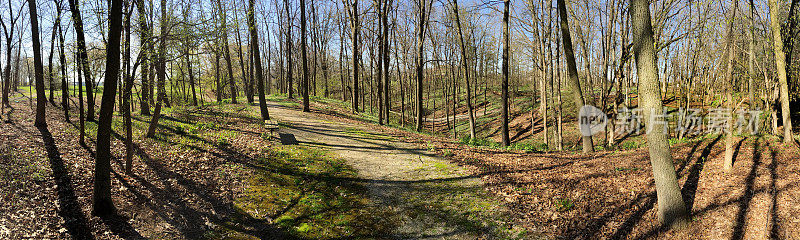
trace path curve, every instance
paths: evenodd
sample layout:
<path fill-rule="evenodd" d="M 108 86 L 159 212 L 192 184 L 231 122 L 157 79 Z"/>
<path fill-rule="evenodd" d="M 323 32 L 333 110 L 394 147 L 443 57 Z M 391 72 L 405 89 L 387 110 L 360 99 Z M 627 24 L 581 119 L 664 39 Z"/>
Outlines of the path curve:
<path fill-rule="evenodd" d="M 291 144 L 295 139 L 297 144 L 320 148 L 336 154 L 357 170 L 365 185 L 369 190 L 374 203 L 389 206 L 399 216 L 398 227 L 391 238 L 408 239 L 449 239 L 504 238 L 504 236 L 492 236 L 497 233 L 496 224 L 497 219 L 487 220 L 481 219 L 500 212 L 497 202 L 484 190 L 483 183 L 479 176 L 470 175 L 465 169 L 436 156 L 431 152 L 408 143 L 400 142 L 393 138 L 370 130 L 368 124 L 354 124 L 324 120 L 315 113 L 306 113 L 273 102 L 268 105 L 271 117 L 282 123 L 281 137 L 285 144 Z M 474 212 L 477 217 L 469 216 Z"/>

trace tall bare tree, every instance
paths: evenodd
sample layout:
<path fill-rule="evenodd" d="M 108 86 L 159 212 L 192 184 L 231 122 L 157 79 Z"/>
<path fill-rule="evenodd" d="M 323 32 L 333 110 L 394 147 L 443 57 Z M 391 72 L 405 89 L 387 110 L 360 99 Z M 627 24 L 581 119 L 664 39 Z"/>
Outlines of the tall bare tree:
<path fill-rule="evenodd" d="M 59 20 L 58 28 L 59 42 L 59 58 L 61 74 L 62 106 L 64 113 L 66 122 L 70 122 L 69 111 L 70 113 L 70 108 L 69 101 L 70 97 L 68 89 L 69 89 L 68 85 L 66 67 L 67 64 L 64 49 L 64 39 L 62 27 Z M 56 14 L 60 15 L 62 5 L 60 0 L 56 0 L 56 9 L 59 13 Z"/>
<path fill-rule="evenodd" d="M 560 27 L 568 73 L 568 80 L 567 82 L 573 93 L 573 97 L 576 107 L 576 111 L 586 104 L 585 103 L 580 82 L 576 65 L 575 56 L 572 45 L 571 35 L 570 35 L 567 10 L 564 0 L 557 0 L 560 22 Z M 592 136 L 582 136 L 583 152 L 588 153 L 594 151 Z"/>
<path fill-rule="evenodd" d="M 466 102 L 468 110 L 469 121 L 470 131 L 470 138 L 476 138 L 475 122 L 475 118 L 474 111 L 472 103 L 472 95 L 470 76 L 471 69 L 469 67 L 468 63 L 469 63 L 464 39 L 464 35 L 460 19 L 460 14 L 458 4 L 458 0 L 453 0 L 453 10 L 456 24 L 459 36 L 459 44 L 461 52 L 462 66 L 464 69 L 465 84 L 466 90 Z"/>
<path fill-rule="evenodd" d="M 303 106 L 303 112 L 310 112 L 309 101 L 309 81 L 307 51 L 307 40 L 306 19 L 305 0 L 300 0 L 300 6 L 301 14 L 300 12 L 301 30 L 301 45 L 300 49 L 301 53 L 302 70 L 303 80 L 302 84 Z"/>
<path fill-rule="evenodd" d="M 726 101 L 731 112 L 730 116 L 736 111 L 732 92 L 734 91 L 733 67 L 734 49 L 734 28 L 733 28 L 736 17 L 736 13 L 738 6 L 738 1 L 733 1 L 733 6 L 730 10 L 730 16 L 727 22 L 728 27 L 725 46 L 727 62 L 725 73 L 725 82 L 727 89 L 725 92 Z M 733 167 L 733 153 L 734 151 L 733 146 L 734 124 L 732 118 L 728 116 L 727 125 L 727 131 L 725 139 L 725 150 L 723 167 L 725 171 L 731 171 Z"/>
<path fill-rule="evenodd" d="M 7 24 L 4 18 L 0 17 L 0 26 L 2 26 L 6 42 L 6 67 L 3 71 L 3 83 L 4 81 L 2 92 L 2 106 L 10 106 L 9 99 L 9 95 L 11 88 L 12 83 L 11 76 L 11 66 L 12 49 L 14 45 L 14 36 L 17 22 L 22 15 L 22 5 L 15 15 L 11 0 L 8 0 L 9 22 Z"/>
<path fill-rule="evenodd" d="M 141 75 L 140 111 L 141 115 L 150 116 L 150 107 L 149 103 L 152 96 L 150 95 L 151 83 L 149 76 L 150 65 L 152 53 L 152 35 L 150 26 L 147 22 L 147 15 L 145 8 L 145 0 L 136 0 L 136 5 L 138 17 L 137 21 L 139 25 L 140 37 L 141 60 L 142 64 Z"/>
<path fill-rule="evenodd" d="M 781 22 L 779 15 L 780 10 L 777 0 L 768 0 L 768 3 L 770 11 L 770 20 L 773 38 L 773 51 L 775 55 L 775 60 L 777 75 L 779 82 L 779 97 L 781 105 L 781 113 L 784 126 L 784 143 L 790 143 L 794 141 L 792 131 L 792 127 L 787 78 L 786 65 L 786 57 L 784 52 L 783 39 L 781 33 Z"/>
<path fill-rule="evenodd" d="M 429 12 L 431 7 L 432 1 L 429 3 L 425 0 L 414 3 L 418 5 L 418 19 L 416 32 L 417 36 L 416 57 L 416 101 L 415 105 L 416 109 L 416 130 L 421 132 L 423 124 L 423 97 L 424 67 L 425 63 L 424 58 L 424 51 L 425 33 L 429 16 Z"/>
<path fill-rule="evenodd" d="M 285 29 L 286 46 L 285 44 L 287 67 L 286 86 L 288 89 L 288 99 L 294 99 L 293 72 L 292 45 L 293 47 L 292 34 L 292 28 L 293 20 L 292 15 L 290 12 L 291 7 L 290 0 L 284 0 L 285 17 L 287 22 Z"/>
<path fill-rule="evenodd" d="M 232 67 L 233 67 L 231 58 L 230 53 L 230 47 L 228 44 L 228 37 L 227 16 L 227 9 L 223 8 L 222 0 L 216 0 L 217 6 L 220 13 L 220 18 L 221 24 L 220 31 L 222 31 L 222 47 L 223 53 L 227 68 L 230 92 L 231 92 L 231 103 L 237 104 L 237 91 Z"/>
<path fill-rule="evenodd" d="M 70 9 L 75 30 L 77 47 L 78 56 L 77 60 L 82 70 L 84 80 L 83 84 L 85 89 L 87 102 L 86 101 L 87 108 L 86 119 L 89 121 L 94 121 L 95 115 L 94 91 L 93 88 L 94 86 L 86 45 L 83 22 L 79 6 L 78 0 L 69 0 Z"/>
<path fill-rule="evenodd" d="M 352 105 L 352 109 L 353 113 L 357 113 L 359 110 L 359 69 L 358 65 L 360 56 L 359 47 L 359 38 L 360 30 L 359 17 L 358 0 L 343 0 L 343 4 L 346 8 L 350 20 L 351 32 L 351 40 L 353 47 L 352 72 L 352 99 L 351 97 Z"/>
<path fill-rule="evenodd" d="M 166 99 L 165 80 L 166 82 L 166 61 L 168 33 L 168 22 L 166 0 L 161 0 L 161 14 L 159 47 L 156 56 L 157 57 L 156 64 L 158 82 L 157 87 L 158 94 L 155 108 L 146 135 L 149 139 L 155 136 L 156 129 L 158 126 L 158 122 L 161 116 L 161 108 Z"/>
<path fill-rule="evenodd" d="M 682 226 L 688 224 L 688 213 L 684 203 L 678 183 L 668 141 L 668 137 L 662 126 L 656 126 L 657 122 L 653 121 L 652 116 L 663 115 L 663 105 L 658 81 L 659 77 L 656 62 L 656 55 L 648 0 L 631 0 L 629 12 L 632 24 L 634 41 L 633 48 L 637 69 L 637 73 L 640 84 L 639 86 L 640 106 L 643 110 L 644 120 L 648 130 L 646 135 L 649 154 L 656 186 L 658 206 L 658 219 L 663 225 L 672 226 Z"/>
<path fill-rule="evenodd" d="M 503 25 L 503 52 L 502 69 L 501 98 L 501 137 L 503 146 L 510 146 L 509 129 L 509 121 L 508 117 L 509 113 L 508 98 L 508 84 L 510 72 L 510 65 L 509 48 L 510 46 L 509 25 L 510 0 L 504 0 Z"/>
<path fill-rule="evenodd" d="M 32 43 L 34 59 L 35 82 L 37 95 L 36 113 L 35 120 L 35 126 L 41 129 L 46 129 L 47 125 L 45 113 L 46 109 L 47 101 L 45 93 L 43 66 L 41 52 L 41 46 L 39 32 L 38 19 L 36 1 L 34 0 L 28 0 Z"/>
<path fill-rule="evenodd" d="M 105 86 L 101 102 L 100 113 L 98 125 L 95 168 L 94 187 L 93 194 L 93 208 L 92 213 L 97 216 L 112 214 L 115 210 L 111 196 L 111 181 L 110 174 L 111 168 L 110 161 L 112 156 L 110 146 L 115 98 L 119 76 L 120 66 L 120 52 L 122 25 L 122 2 L 125 0 L 112 0 L 109 15 L 109 19 L 108 44 L 106 56 L 106 71 L 104 85 Z"/>
<path fill-rule="evenodd" d="M 248 27 L 251 39 L 250 41 L 253 61 L 255 72 L 255 80 L 257 83 L 259 103 L 262 120 L 269 120 L 270 118 L 267 106 L 265 94 L 265 90 L 263 78 L 263 74 L 260 49 L 259 48 L 259 43 L 258 30 L 255 19 L 255 12 L 254 10 L 255 0 L 248 0 L 249 6 L 247 17 Z"/>

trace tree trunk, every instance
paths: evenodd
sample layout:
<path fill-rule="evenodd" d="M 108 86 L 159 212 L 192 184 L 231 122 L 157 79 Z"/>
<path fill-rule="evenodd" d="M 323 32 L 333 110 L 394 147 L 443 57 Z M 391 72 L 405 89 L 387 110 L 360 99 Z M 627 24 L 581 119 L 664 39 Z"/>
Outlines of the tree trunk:
<path fill-rule="evenodd" d="M 731 171 L 733 167 L 733 153 L 734 151 L 733 146 L 734 124 L 731 116 L 736 112 L 735 105 L 732 94 L 734 90 L 733 67 L 734 48 L 733 43 L 733 27 L 738 6 L 738 1 L 733 1 L 733 6 L 730 10 L 732 15 L 728 21 L 728 29 L 725 46 L 726 46 L 726 54 L 727 62 L 725 76 L 725 82 L 728 88 L 725 92 L 726 100 L 730 111 L 727 121 L 727 131 L 725 139 L 725 149 L 723 169 L 727 172 Z"/>
<path fill-rule="evenodd" d="M 756 22 L 754 12 L 755 12 L 754 1 L 750 0 L 750 34 L 748 68 L 748 96 L 750 109 L 756 109 L 756 101 L 754 93 L 755 89 L 754 82 L 755 74 L 754 70 L 755 52 L 755 24 Z"/>
<path fill-rule="evenodd" d="M 424 72 L 424 35 L 426 24 L 428 19 L 427 15 L 427 7 L 425 1 L 422 1 L 418 3 L 420 7 L 418 14 L 419 14 L 417 34 L 417 49 L 416 77 L 417 82 L 416 87 L 416 116 L 417 114 L 416 123 L 416 129 L 418 132 L 422 130 L 423 124 L 423 100 L 422 96 L 423 92 Z"/>
<path fill-rule="evenodd" d="M 301 53 L 302 71 L 303 81 L 302 85 L 303 105 L 303 112 L 310 112 L 309 101 L 309 87 L 308 64 L 307 54 L 306 23 L 306 19 L 305 0 L 300 0 L 300 4 L 301 32 Z"/>
<path fill-rule="evenodd" d="M 569 81 L 567 81 L 572 90 L 577 112 L 585 103 L 583 96 L 577 71 L 574 52 L 572 46 L 571 38 L 569 28 L 567 12 L 564 0 L 558 0 L 558 7 L 560 22 L 560 28 L 563 42 L 568 74 Z M 582 136 L 583 150 L 584 153 L 594 152 L 592 136 Z"/>
<path fill-rule="evenodd" d="M 252 84 L 252 74 L 247 71 L 248 69 L 245 63 L 244 57 L 242 49 L 242 44 L 238 14 L 238 8 L 235 8 L 235 20 L 236 28 L 237 52 L 240 64 L 243 82 L 245 87 L 245 92 L 246 98 L 248 103 L 254 103 Z"/>
<path fill-rule="evenodd" d="M 383 14 L 381 19 L 383 28 L 382 48 L 383 64 L 382 63 L 384 73 L 383 78 L 383 101 L 385 112 L 386 123 L 389 124 L 390 114 L 391 108 L 390 89 L 390 80 L 389 73 L 390 69 L 389 44 L 388 37 L 389 39 L 389 30 L 390 26 L 388 20 L 388 16 L 393 3 L 393 0 L 388 0 L 384 3 Z"/>
<path fill-rule="evenodd" d="M 59 10 L 57 15 L 52 28 L 50 46 L 50 53 L 48 59 L 48 73 L 49 95 L 49 102 L 55 106 L 54 92 L 55 94 L 55 83 L 54 79 L 55 79 L 53 71 L 53 57 L 55 49 L 55 44 L 57 27 L 60 23 L 60 12 Z"/>
<path fill-rule="evenodd" d="M 192 106 L 197 106 L 198 104 L 197 95 L 195 87 L 195 81 L 194 72 L 192 67 L 191 50 L 191 49 L 187 47 L 186 59 L 188 75 L 189 75 L 189 82 L 192 94 Z M 202 95 L 202 90 L 201 93 Z"/>
<path fill-rule="evenodd" d="M 287 24 L 286 31 L 286 46 L 285 44 L 286 51 L 287 69 L 286 88 L 288 88 L 288 99 L 294 99 L 293 82 L 293 73 L 292 44 L 293 46 L 292 40 L 292 36 L 291 32 L 292 26 L 292 18 L 290 12 L 290 0 L 284 0 L 284 5 L 286 13 Z"/>
<path fill-rule="evenodd" d="M 2 106 L 10 106 L 9 97 L 11 86 L 13 84 L 16 92 L 16 86 L 15 82 L 12 82 L 11 73 L 11 68 L 12 46 L 14 39 L 15 27 L 16 23 L 21 16 L 22 11 L 21 10 L 17 12 L 16 16 L 14 16 L 13 9 L 10 5 L 9 1 L 9 24 L 10 25 L 6 26 L 5 22 L 0 19 L 6 39 L 6 67 L 3 72 L 3 79 L 2 102 Z"/>
<path fill-rule="evenodd" d="M 259 49 L 259 42 L 257 26 L 255 20 L 254 14 L 255 14 L 254 10 L 255 0 L 249 0 L 249 7 L 247 16 L 248 18 L 248 26 L 251 38 L 251 48 L 255 72 L 255 79 L 254 79 L 257 83 L 259 103 L 262 120 L 268 120 L 270 119 L 266 101 L 262 67 L 260 50 Z"/>
<path fill-rule="evenodd" d="M 651 117 L 663 114 L 663 109 L 661 95 L 659 91 L 658 72 L 657 68 L 650 13 L 648 0 L 632 0 L 629 10 L 633 28 L 635 61 L 636 61 L 638 78 L 640 83 L 639 89 L 640 103 L 648 131 L 646 135 L 657 193 L 658 218 L 661 225 L 681 227 L 688 224 L 688 213 L 683 200 L 676 176 L 667 136 L 662 126 L 656 126 Z"/>
<path fill-rule="evenodd" d="M 131 99 L 132 89 L 134 82 L 131 75 L 130 62 L 130 57 L 131 53 L 130 46 L 131 32 L 130 20 L 132 11 L 128 10 L 129 6 L 127 0 L 124 3 L 125 14 L 126 13 L 123 26 L 125 34 L 123 46 L 124 46 L 123 53 L 124 60 L 123 67 L 124 72 L 123 91 L 123 96 L 121 109 L 124 118 L 125 140 L 125 170 L 126 174 L 130 175 L 132 171 L 133 152 L 131 106 Z"/>
<path fill-rule="evenodd" d="M 86 146 L 85 141 L 85 124 L 84 105 L 83 90 L 80 86 L 82 82 L 82 70 L 80 63 L 76 63 L 77 75 L 75 85 L 78 92 L 79 110 L 79 142 L 80 146 Z M 78 59 L 79 54 L 77 51 L 75 54 L 76 59 Z"/>
<path fill-rule="evenodd" d="M 770 11 L 770 20 L 773 38 L 773 46 L 779 84 L 780 93 L 779 97 L 781 105 L 781 112 L 784 128 L 784 140 L 783 142 L 787 144 L 793 142 L 791 117 L 789 101 L 787 76 L 786 69 L 786 57 L 783 50 L 784 46 L 781 34 L 781 21 L 779 18 L 779 10 L 777 0 L 768 0 L 768 3 Z"/>
<path fill-rule="evenodd" d="M 472 139 L 476 138 L 475 121 L 474 111 L 472 103 L 471 88 L 469 73 L 470 73 L 470 69 L 468 65 L 468 60 L 466 48 L 464 40 L 462 27 L 460 21 L 460 14 L 459 9 L 457 3 L 458 0 L 453 0 L 453 5 L 454 15 L 459 36 L 459 45 L 461 50 L 462 66 L 464 70 L 466 93 L 466 102 L 468 110 L 470 133 L 470 138 Z"/>
<path fill-rule="evenodd" d="M 166 79 L 166 57 L 167 34 L 168 25 L 167 27 L 166 0 L 161 0 L 161 18 L 160 43 L 157 56 L 157 74 L 158 79 L 157 88 L 158 94 L 155 109 L 149 125 L 146 137 L 151 138 L 155 136 L 156 129 L 158 126 L 158 122 L 161 116 L 161 109 L 166 97 L 165 83 Z"/>
<path fill-rule="evenodd" d="M 222 34 L 223 52 L 226 63 L 228 76 L 229 84 L 231 95 L 231 103 L 237 104 L 237 91 L 233 72 L 232 67 L 232 62 L 230 54 L 230 48 L 228 42 L 227 14 L 225 14 L 227 10 L 222 8 L 221 0 L 217 0 L 218 7 L 221 15 L 221 28 Z"/>
<path fill-rule="evenodd" d="M 149 58 L 151 54 L 150 50 L 152 45 L 150 28 L 145 17 L 149 15 L 145 11 L 145 0 L 138 0 L 136 4 L 138 16 L 138 22 L 141 33 L 141 37 L 140 41 L 142 52 L 142 59 L 141 82 L 142 82 L 140 106 L 140 111 L 141 115 L 148 116 L 150 115 L 150 100 L 152 96 L 150 93 L 150 85 L 152 84 L 149 80 L 150 73 L 149 72 Z"/>
<path fill-rule="evenodd" d="M 43 66 L 41 52 L 41 45 L 39 35 L 38 21 L 36 5 L 36 0 L 28 0 L 29 6 L 31 33 L 34 61 L 35 81 L 37 98 L 35 122 L 35 126 L 41 129 L 46 129 L 47 127 L 45 112 L 47 101 L 45 93 Z"/>
<path fill-rule="evenodd" d="M 105 85 L 101 102 L 100 113 L 98 125 L 95 167 L 94 187 L 93 196 L 93 215 L 98 216 L 106 215 L 114 213 L 114 207 L 111 195 L 111 181 L 110 174 L 111 168 L 110 161 L 112 156 L 110 147 L 111 143 L 112 121 L 120 67 L 120 41 L 122 29 L 122 4 L 123 0 L 112 0 L 109 15 L 109 37 L 107 51 Z"/>
<path fill-rule="evenodd" d="M 59 44 L 59 58 L 61 74 L 62 105 L 64 112 L 66 122 L 70 123 L 69 110 L 69 95 L 66 68 L 66 59 L 64 49 L 64 41 L 63 32 L 59 19 L 57 26 L 58 26 Z M 57 11 L 59 16 L 61 16 L 61 8 L 60 1 L 56 1 Z"/>
<path fill-rule="evenodd" d="M 502 146 L 510 146 L 508 113 L 509 109 L 508 102 L 508 96 L 509 66 L 509 53 L 510 42 L 509 29 L 509 24 L 510 0 L 504 0 L 503 25 L 503 50 L 502 71 L 501 96 L 501 130 Z"/>
<path fill-rule="evenodd" d="M 222 90 L 223 92 L 221 78 L 219 68 L 220 63 L 219 59 L 218 48 L 214 53 L 214 60 L 215 58 L 214 69 L 215 84 L 216 90 L 216 98 L 217 102 L 221 102 L 222 100 Z"/>
<path fill-rule="evenodd" d="M 384 125 L 384 116 L 385 118 L 384 106 L 385 106 L 383 102 L 384 98 L 383 91 L 384 72 L 383 63 L 384 54 L 383 50 L 384 48 L 383 44 L 384 44 L 383 38 L 385 38 L 383 31 L 384 25 L 383 27 L 384 4 L 382 0 L 374 1 L 378 14 L 378 18 L 376 22 L 378 26 L 377 40 L 378 50 L 377 48 L 378 56 L 375 62 L 377 63 L 377 77 L 376 82 L 378 98 L 378 119 L 379 125 Z"/>
<path fill-rule="evenodd" d="M 557 147 L 558 151 L 563 151 L 563 136 L 562 132 L 563 128 L 563 102 L 561 90 L 562 77 L 561 72 L 561 47 L 560 42 L 556 41 L 556 65 L 555 69 L 556 75 L 556 87 L 555 91 L 557 104 L 556 109 L 557 109 L 556 118 L 556 135 Z"/>
<path fill-rule="evenodd" d="M 93 80 L 91 73 L 86 46 L 82 19 L 78 4 L 78 0 L 69 0 L 70 10 L 72 14 L 72 17 L 76 34 L 76 38 L 78 55 L 78 62 L 83 67 L 82 71 L 84 75 L 84 85 L 87 97 L 87 110 L 86 119 L 89 121 L 94 121 L 95 110 L 94 105 Z"/>
<path fill-rule="evenodd" d="M 359 43 L 358 36 L 359 38 L 360 29 L 358 15 L 358 0 L 354 0 L 352 3 L 351 14 L 351 24 L 353 52 L 352 69 L 353 73 L 352 94 L 352 107 L 353 113 L 358 113 L 359 109 L 359 70 L 358 65 L 360 57 L 359 48 Z"/>

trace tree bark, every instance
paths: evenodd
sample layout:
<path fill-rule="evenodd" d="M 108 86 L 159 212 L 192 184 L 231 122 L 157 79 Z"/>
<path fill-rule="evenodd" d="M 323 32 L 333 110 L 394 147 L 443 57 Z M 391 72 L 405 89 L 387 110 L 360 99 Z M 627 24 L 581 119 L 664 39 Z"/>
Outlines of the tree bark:
<path fill-rule="evenodd" d="M 422 96 L 423 92 L 424 72 L 424 35 L 426 24 L 428 20 L 427 11 L 428 8 L 426 4 L 427 1 L 421 1 L 416 4 L 419 4 L 419 14 L 417 34 L 417 49 L 416 77 L 416 105 L 415 103 L 417 119 L 416 120 L 416 129 L 418 132 L 422 130 L 423 124 L 423 100 Z"/>
<path fill-rule="evenodd" d="M 64 41 L 63 32 L 59 19 L 57 26 L 58 26 L 59 44 L 59 58 L 61 74 L 62 106 L 63 111 L 64 109 L 65 121 L 70 123 L 69 110 L 70 110 L 69 103 L 69 95 L 67 79 L 66 66 L 66 59 L 64 49 Z M 57 11 L 59 16 L 61 16 L 61 6 L 60 1 L 56 1 Z"/>
<path fill-rule="evenodd" d="M 115 211 L 111 195 L 111 181 L 110 174 L 111 168 L 110 161 L 112 156 L 110 147 L 111 143 L 112 121 L 120 67 L 120 43 L 122 28 L 122 4 L 123 0 L 112 0 L 109 15 L 109 37 L 107 50 L 105 85 L 101 102 L 100 113 L 98 124 L 93 199 L 93 215 L 98 216 L 111 214 Z"/>
<path fill-rule="evenodd" d="M 779 9 L 777 0 L 768 0 L 768 3 L 770 11 L 770 20 L 773 38 L 773 47 L 779 83 L 779 97 L 781 105 L 781 112 L 784 128 L 784 143 L 788 144 L 792 142 L 793 140 L 791 117 L 789 101 L 787 76 L 786 67 L 786 57 L 783 50 L 784 46 L 781 34 L 781 21 L 779 18 Z"/>
<path fill-rule="evenodd" d="M 255 79 L 254 79 L 257 83 L 258 92 L 259 104 L 262 120 L 269 120 L 270 118 L 268 110 L 266 101 L 262 67 L 261 58 L 259 47 L 258 32 L 254 14 L 255 14 L 254 10 L 255 0 L 249 0 L 249 8 L 247 16 L 248 26 L 251 38 L 251 48 L 255 72 Z"/>
<path fill-rule="evenodd" d="M 633 48 L 637 67 L 637 73 L 640 84 L 639 89 L 639 95 L 641 99 L 640 105 L 644 114 L 644 120 L 648 130 L 646 137 L 656 186 L 658 206 L 658 219 L 661 224 L 672 227 L 681 227 L 688 224 L 688 213 L 683 200 L 676 176 L 667 136 L 662 126 L 657 126 L 653 119 L 658 115 L 663 115 L 663 108 L 658 79 L 658 71 L 656 65 L 656 59 L 650 13 L 648 0 L 631 0 L 629 11 L 632 23 L 634 40 Z"/>
<path fill-rule="evenodd" d="M 755 18 L 754 11 L 755 13 L 754 1 L 750 0 L 750 34 L 748 68 L 748 96 L 750 109 L 755 109 L 756 101 L 754 93 L 754 82 L 755 74 L 754 70 L 755 52 Z"/>
<path fill-rule="evenodd" d="M 352 1 L 352 6 L 350 10 L 351 29 L 352 33 L 351 34 L 353 49 L 353 57 L 352 68 L 353 73 L 352 80 L 353 78 L 352 89 L 352 107 L 353 113 L 359 113 L 359 70 L 358 65 L 360 57 L 359 48 L 359 43 L 358 36 L 359 38 L 360 29 L 358 15 L 358 0 Z"/>
<path fill-rule="evenodd" d="M 560 22 L 560 28 L 563 42 L 564 50 L 567 66 L 569 80 L 567 81 L 573 93 L 573 97 L 576 107 L 576 117 L 580 108 L 585 105 L 585 103 L 580 84 L 580 80 L 578 78 L 578 74 L 575 59 L 575 55 L 573 50 L 569 28 L 567 12 L 564 0 L 558 0 L 558 7 Z M 582 136 L 583 152 L 586 153 L 594 152 L 592 136 Z"/>
<path fill-rule="evenodd" d="M 141 82 L 142 82 L 140 106 L 140 114 L 146 116 L 150 116 L 150 107 L 149 103 L 152 96 L 149 89 L 151 89 L 150 84 L 152 84 L 149 80 L 149 57 L 151 54 L 150 50 L 152 45 L 150 28 L 145 17 L 149 15 L 145 11 L 145 0 L 138 0 L 136 4 L 138 16 L 138 22 L 140 30 L 140 41 L 142 52 L 142 59 Z"/>
<path fill-rule="evenodd" d="M 468 60 L 466 48 L 464 40 L 462 27 L 460 21 L 460 14 L 459 9 L 457 3 L 458 0 L 453 0 L 453 8 L 455 20 L 459 36 L 459 44 L 461 52 L 462 64 L 464 70 L 466 93 L 466 102 L 468 110 L 470 132 L 470 138 L 472 139 L 476 138 L 475 121 L 474 111 L 472 103 L 471 88 L 470 79 L 469 72 L 470 74 L 470 69 L 468 65 Z"/>
<path fill-rule="evenodd" d="M 129 6 L 127 0 L 124 3 L 125 14 L 126 13 L 123 26 L 125 34 L 125 39 L 123 44 L 124 48 L 123 52 L 124 60 L 123 67 L 124 75 L 123 96 L 121 110 L 123 114 L 125 134 L 125 170 L 126 174 L 130 175 L 132 171 L 133 152 L 131 106 L 131 99 L 132 89 L 134 82 L 131 75 L 130 64 L 130 56 L 131 52 L 130 48 L 131 28 L 130 24 L 132 11 L 128 10 Z"/>
<path fill-rule="evenodd" d="M 86 146 L 85 141 L 85 124 L 84 105 L 83 90 L 80 86 L 82 82 L 82 70 L 80 63 L 76 63 L 77 75 L 75 85 L 77 86 L 76 89 L 78 91 L 79 119 L 79 146 Z M 75 54 L 76 59 L 78 59 L 79 54 L 77 51 Z"/>
<path fill-rule="evenodd" d="M 508 116 L 509 112 L 508 99 L 508 88 L 510 60 L 509 55 L 510 40 L 509 31 L 509 24 L 510 0 L 504 0 L 503 27 L 503 48 L 502 71 L 501 96 L 501 130 L 502 146 L 510 146 L 509 129 L 509 121 Z"/>
<path fill-rule="evenodd" d="M 387 125 L 389 123 L 391 109 L 390 86 L 390 80 L 389 73 L 390 69 L 389 44 L 388 37 L 389 39 L 389 30 L 390 26 L 388 20 L 388 16 L 393 4 L 393 0 L 387 0 L 384 4 L 383 13 L 381 19 L 383 28 L 382 49 L 383 65 L 382 63 L 383 69 L 383 101 L 385 112 L 384 110 Z"/>
<path fill-rule="evenodd" d="M 37 98 L 35 122 L 35 126 L 41 129 L 46 129 L 47 125 L 45 113 L 47 103 L 47 99 L 45 93 L 43 66 L 41 52 L 41 43 L 40 43 L 36 0 L 28 0 L 32 43 L 34 59 L 34 63 L 35 81 Z"/>
<path fill-rule="evenodd" d="M 310 112 L 309 101 L 309 81 L 308 70 L 307 47 L 307 42 L 306 38 L 307 32 L 306 27 L 306 19 L 305 0 L 300 0 L 301 36 L 301 45 L 300 49 L 301 53 L 302 71 L 303 81 L 302 85 L 303 105 L 303 112 Z"/>
<path fill-rule="evenodd" d="M 222 34 L 223 52 L 227 67 L 229 86 L 231 94 L 231 103 L 237 104 L 237 91 L 233 72 L 232 67 L 232 62 L 230 54 L 230 47 L 228 43 L 227 15 L 224 13 L 228 10 L 222 8 L 221 0 L 217 0 L 218 7 L 221 14 L 221 28 Z"/>
<path fill-rule="evenodd" d="M 89 121 L 94 121 L 95 110 L 94 106 L 93 79 L 91 74 L 87 51 L 82 19 L 77 0 L 69 0 L 70 10 L 72 14 L 73 21 L 76 34 L 76 38 L 78 55 L 78 63 L 83 67 L 82 71 L 84 75 L 84 87 L 86 91 L 87 103 L 87 110 L 86 119 Z"/>
<path fill-rule="evenodd" d="M 55 106 L 54 92 L 55 94 L 55 83 L 54 79 L 55 79 L 53 71 L 53 60 L 55 48 L 55 44 L 57 27 L 60 23 L 60 11 L 56 11 L 59 13 L 56 17 L 52 28 L 50 46 L 50 53 L 48 59 L 48 74 L 49 96 L 49 102 Z"/>
<path fill-rule="evenodd" d="M 287 69 L 286 88 L 288 88 L 288 99 L 294 99 L 293 80 L 293 73 L 292 44 L 293 46 L 292 40 L 292 36 L 291 32 L 292 26 L 292 19 L 290 11 L 290 0 L 284 0 L 284 5 L 286 13 L 287 24 L 286 28 L 286 43 L 285 47 L 286 53 Z"/>
<path fill-rule="evenodd" d="M 726 101 L 730 112 L 727 121 L 727 131 L 725 139 L 725 150 L 723 167 L 724 171 L 729 172 L 733 169 L 733 153 L 734 151 L 733 146 L 734 124 L 731 116 L 736 112 L 732 94 L 734 90 L 733 67 L 734 48 L 733 43 L 733 27 L 738 6 L 738 1 L 733 1 L 733 7 L 730 9 L 731 13 L 730 19 L 728 21 L 728 27 L 725 46 L 726 46 L 726 54 L 727 62 L 725 76 L 726 85 L 728 89 L 725 92 Z"/>
<path fill-rule="evenodd" d="M 166 0 L 161 0 L 161 18 L 160 43 L 157 56 L 157 74 L 158 79 L 157 88 L 158 94 L 155 109 L 149 125 L 146 137 L 151 138 L 155 136 L 156 129 L 158 126 L 158 122 L 161 116 L 161 109 L 166 97 L 165 83 L 166 79 L 166 49 L 168 32 L 166 6 Z"/>

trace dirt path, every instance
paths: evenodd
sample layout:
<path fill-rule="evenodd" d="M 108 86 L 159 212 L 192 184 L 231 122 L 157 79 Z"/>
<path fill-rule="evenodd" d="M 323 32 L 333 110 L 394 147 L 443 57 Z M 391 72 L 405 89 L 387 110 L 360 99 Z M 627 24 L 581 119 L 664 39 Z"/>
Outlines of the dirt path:
<path fill-rule="evenodd" d="M 280 132 L 281 141 L 285 144 L 299 144 L 325 149 L 343 158 L 357 170 L 375 203 L 388 207 L 397 214 L 391 217 L 398 226 L 392 237 L 406 239 L 448 239 L 505 238 L 513 234 L 508 231 L 501 215 L 501 209 L 485 190 L 479 176 L 470 175 L 465 169 L 433 155 L 430 151 L 405 143 L 399 142 L 391 137 L 369 130 L 367 124 L 361 125 L 321 120 L 320 116 L 312 113 L 305 113 L 274 103 L 269 106 L 271 116 L 279 121 L 282 125 Z"/>

